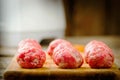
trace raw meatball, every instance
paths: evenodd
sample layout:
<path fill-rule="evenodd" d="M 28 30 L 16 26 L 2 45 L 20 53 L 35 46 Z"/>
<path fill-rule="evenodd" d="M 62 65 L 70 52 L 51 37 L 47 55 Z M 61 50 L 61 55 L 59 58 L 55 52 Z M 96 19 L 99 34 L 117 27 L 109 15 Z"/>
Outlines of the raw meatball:
<path fill-rule="evenodd" d="M 100 41 L 92 40 L 94 41 L 89 42 L 85 47 L 85 61 L 89 64 L 91 68 L 108 68 L 112 67 L 114 60 L 114 56 L 112 50 L 104 43 Z"/>
<path fill-rule="evenodd" d="M 54 48 L 56 48 L 59 44 L 63 43 L 69 45 L 69 46 L 73 45 L 69 42 L 65 40 L 61 39 L 58 39 L 54 40 L 49 44 L 47 52 L 50 56 L 52 56 Z"/>
<path fill-rule="evenodd" d="M 83 58 L 79 52 L 80 51 L 78 51 L 74 48 L 71 46 L 67 45 L 63 43 L 64 44 L 60 44 L 54 49 L 52 57 L 54 62 L 55 62 L 55 64 L 62 68 L 76 68 L 80 67 L 83 63 Z"/>
<path fill-rule="evenodd" d="M 33 48 L 34 47 L 40 49 L 41 49 L 41 47 L 37 41 L 33 39 L 26 39 L 21 41 L 20 41 L 18 45 L 18 52 L 20 50 L 21 52 L 21 49 L 28 48 Z M 31 46 L 32 47 L 30 47 L 30 46 Z"/>
<path fill-rule="evenodd" d="M 25 39 L 27 40 L 22 40 L 19 44 L 18 53 L 17 57 L 17 61 L 20 66 L 24 68 L 38 68 L 42 67 L 46 59 L 46 57 L 45 53 L 41 48 L 41 47 L 37 41 L 32 39 Z"/>

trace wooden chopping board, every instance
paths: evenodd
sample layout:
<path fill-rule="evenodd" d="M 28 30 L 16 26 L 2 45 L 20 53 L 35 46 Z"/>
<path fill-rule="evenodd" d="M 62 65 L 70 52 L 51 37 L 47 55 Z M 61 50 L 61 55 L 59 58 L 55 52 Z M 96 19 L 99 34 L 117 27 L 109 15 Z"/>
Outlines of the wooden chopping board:
<path fill-rule="evenodd" d="M 84 63 L 80 68 L 74 69 L 62 69 L 55 65 L 51 58 L 46 54 L 47 58 L 45 63 L 43 67 L 42 68 L 32 69 L 26 69 L 22 68 L 17 64 L 16 60 L 16 56 L 14 56 L 14 57 L 10 64 L 7 68 L 4 73 L 4 79 L 7 80 L 41 80 L 39 79 L 46 80 L 120 80 L 120 72 L 116 65 L 115 64 L 111 67 L 113 68 L 107 69 L 91 69 L 88 64 Z"/>

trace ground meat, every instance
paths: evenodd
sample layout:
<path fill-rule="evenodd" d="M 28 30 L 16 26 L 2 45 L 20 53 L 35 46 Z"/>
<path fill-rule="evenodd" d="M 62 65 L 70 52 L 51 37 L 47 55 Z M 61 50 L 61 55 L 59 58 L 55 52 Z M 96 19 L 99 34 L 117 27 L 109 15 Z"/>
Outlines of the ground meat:
<path fill-rule="evenodd" d="M 48 53 L 52 58 L 56 65 L 57 65 L 62 68 L 76 68 L 80 67 L 83 63 L 83 58 L 78 50 L 75 49 L 70 42 L 62 39 L 57 39 L 53 41 L 52 41 L 49 46 L 48 49 L 47 53 L 48 51 Z"/>
<path fill-rule="evenodd" d="M 58 45 L 55 49 L 54 48 L 52 59 L 53 57 L 53 62 L 54 60 L 55 64 L 62 68 L 76 68 L 80 67 L 83 63 L 83 58 L 79 52 L 80 51 L 78 51 L 74 48 L 70 46 L 63 44 Z"/>
<path fill-rule="evenodd" d="M 38 42 L 36 40 L 30 39 L 24 39 L 26 40 L 22 40 L 19 44 L 18 47 L 19 45 L 18 50 L 17 61 L 20 66 L 24 68 L 38 68 L 42 67 L 46 59 L 46 57 L 45 53 L 42 49 Z"/>
<path fill-rule="evenodd" d="M 108 68 L 112 67 L 114 60 L 114 56 L 112 50 L 104 43 L 100 41 L 92 40 L 94 41 L 89 42 L 85 47 L 85 61 L 89 64 L 91 68 Z"/>
<path fill-rule="evenodd" d="M 56 48 L 58 45 L 62 43 L 66 44 L 70 46 L 73 45 L 71 43 L 65 40 L 61 39 L 56 39 L 52 41 L 49 45 L 47 51 L 48 55 L 52 56 L 54 48 Z"/>
<path fill-rule="evenodd" d="M 41 45 L 39 45 L 39 44 L 36 40 L 32 39 L 27 39 L 20 41 L 18 45 L 18 50 L 19 48 L 21 52 L 21 49 L 28 48 L 33 48 L 34 47 L 40 49 L 41 49 Z M 30 47 L 30 46 L 31 46 L 32 47 Z"/>

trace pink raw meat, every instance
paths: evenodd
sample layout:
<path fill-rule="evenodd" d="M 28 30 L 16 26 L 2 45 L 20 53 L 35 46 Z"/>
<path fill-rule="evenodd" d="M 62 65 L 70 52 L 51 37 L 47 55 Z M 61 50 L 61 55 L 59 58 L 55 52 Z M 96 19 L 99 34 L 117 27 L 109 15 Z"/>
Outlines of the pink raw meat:
<path fill-rule="evenodd" d="M 37 41 L 32 39 L 24 39 L 26 40 L 22 40 L 19 44 L 18 53 L 17 57 L 17 61 L 20 66 L 24 68 L 38 68 L 42 67 L 46 59 L 46 57 L 45 53 L 41 48 L 41 47 Z"/>
<path fill-rule="evenodd" d="M 112 67 L 114 60 L 114 56 L 112 50 L 104 43 L 100 41 L 92 40 L 94 41 L 89 42 L 85 47 L 85 61 L 89 64 L 91 68 L 108 68 Z"/>
<path fill-rule="evenodd" d="M 19 49 L 29 46 L 28 47 L 30 46 L 35 47 L 41 49 L 41 47 L 37 41 L 33 39 L 27 39 L 20 41 L 20 43 L 18 45 Z"/>
<path fill-rule="evenodd" d="M 59 44 L 63 43 L 69 45 L 69 46 L 73 45 L 69 42 L 65 40 L 61 39 L 56 39 L 54 40 L 50 43 L 48 47 L 47 52 L 50 56 L 52 56 L 54 48 L 56 48 Z"/>
<path fill-rule="evenodd" d="M 55 62 L 55 64 L 62 68 L 76 68 L 80 67 L 83 63 L 83 58 L 79 52 L 73 47 L 65 44 L 63 43 L 61 44 L 60 44 L 54 49 L 52 57 L 54 62 Z"/>

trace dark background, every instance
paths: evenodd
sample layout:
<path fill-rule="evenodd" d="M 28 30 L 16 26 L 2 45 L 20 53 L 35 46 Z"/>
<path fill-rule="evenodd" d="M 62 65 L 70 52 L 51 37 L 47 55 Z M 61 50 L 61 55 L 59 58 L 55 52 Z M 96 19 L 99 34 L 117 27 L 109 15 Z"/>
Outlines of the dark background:
<path fill-rule="evenodd" d="M 119 37 L 120 33 L 120 30 L 119 32 L 120 28 L 120 0 L 63 0 L 65 9 L 66 21 L 67 22 L 66 29 L 66 34 L 64 35 L 69 36 L 89 36 L 93 35 L 91 36 L 106 35 L 118 35 Z"/>

